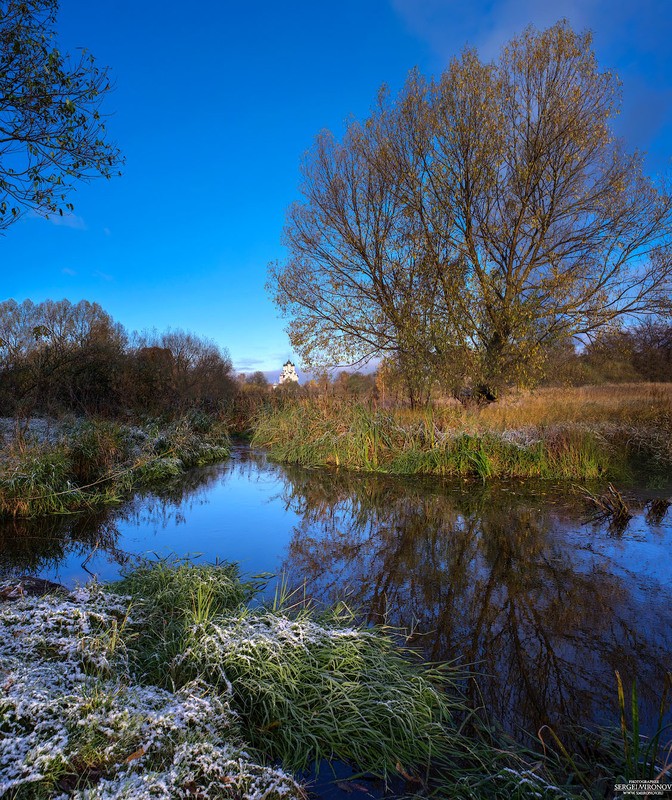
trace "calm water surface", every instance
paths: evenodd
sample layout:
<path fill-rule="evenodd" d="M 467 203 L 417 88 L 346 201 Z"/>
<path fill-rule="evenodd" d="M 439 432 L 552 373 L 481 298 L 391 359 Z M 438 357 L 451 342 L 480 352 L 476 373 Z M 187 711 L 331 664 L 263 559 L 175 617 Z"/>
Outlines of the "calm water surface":
<path fill-rule="evenodd" d="M 408 631 L 408 641 L 434 660 L 455 660 L 463 667 L 465 692 L 510 730 L 535 732 L 544 724 L 616 722 L 614 670 L 619 670 L 628 685 L 635 675 L 649 727 L 666 672 L 672 668 L 672 510 L 660 519 L 646 504 L 652 496 L 670 496 L 672 489 L 625 493 L 634 515 L 624 531 L 588 521 L 589 506 L 571 487 L 522 483 L 492 484 L 448 483 L 435 479 L 406 479 L 284 467 L 268 463 L 263 455 L 240 445 L 227 463 L 194 471 L 168 493 L 139 495 L 121 507 L 93 516 L 74 515 L 38 522 L 13 522 L 0 528 L 0 573 L 36 574 L 69 585 L 86 581 L 92 572 L 104 580 L 116 578 L 126 558 L 139 554 L 175 555 L 239 561 L 245 574 L 283 573 L 290 585 L 305 585 L 308 595 L 326 603 L 345 598 L 367 621 L 383 621 Z"/>

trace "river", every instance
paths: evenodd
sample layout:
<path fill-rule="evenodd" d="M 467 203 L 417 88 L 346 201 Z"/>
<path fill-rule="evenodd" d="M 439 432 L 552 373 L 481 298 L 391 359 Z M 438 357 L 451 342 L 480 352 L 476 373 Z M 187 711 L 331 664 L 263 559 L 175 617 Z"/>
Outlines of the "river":
<path fill-rule="evenodd" d="M 236 560 L 245 574 L 270 573 L 320 604 L 344 600 L 368 622 L 382 622 L 403 630 L 403 640 L 433 661 L 453 661 L 461 671 L 463 688 L 474 704 L 523 740 L 546 724 L 563 731 L 570 725 L 617 724 L 615 670 L 619 671 L 627 688 L 636 676 L 645 730 L 651 731 L 665 676 L 672 665 L 672 510 L 661 516 L 650 504 L 651 498 L 671 496 L 672 487 L 623 490 L 633 516 L 625 528 L 590 520 L 591 508 L 575 486 L 522 482 L 484 484 L 300 469 L 269 463 L 263 454 L 239 443 L 226 463 L 193 471 L 166 492 L 139 494 L 121 506 L 91 515 L 81 514 L 36 521 L 14 521 L 0 526 L 0 573 L 37 575 L 68 585 L 85 582 L 92 573 L 102 580 L 114 579 L 134 555 Z M 267 593 L 275 591 L 276 582 L 271 579 Z"/>

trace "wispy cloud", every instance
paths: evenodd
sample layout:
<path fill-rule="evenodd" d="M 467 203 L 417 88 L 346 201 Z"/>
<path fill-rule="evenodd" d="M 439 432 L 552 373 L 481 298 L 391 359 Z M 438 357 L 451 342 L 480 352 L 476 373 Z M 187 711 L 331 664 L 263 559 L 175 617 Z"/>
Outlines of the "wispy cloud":
<path fill-rule="evenodd" d="M 531 23 L 538 28 L 546 28 L 565 17 L 577 31 L 589 27 L 595 8 L 601 4 L 601 0 L 557 0 L 552 4 L 539 3 L 535 0 L 508 0 L 493 5 L 490 17 L 490 26 L 477 43 L 484 58 L 496 58 L 505 43 Z"/>
<path fill-rule="evenodd" d="M 76 276 L 78 272 L 70 268 L 66 267 L 62 269 L 62 273 L 69 276 Z"/>
<path fill-rule="evenodd" d="M 103 272 L 98 269 L 91 274 L 95 277 L 105 281 L 110 282 L 114 280 L 113 276 Z"/>
<path fill-rule="evenodd" d="M 235 360 L 234 367 L 237 372 L 248 373 L 258 371 L 263 371 L 266 376 L 270 378 L 277 379 L 283 364 L 288 360 L 298 364 L 297 360 L 288 350 L 265 354 L 263 357 L 254 357 L 252 356 L 240 358 Z"/>
<path fill-rule="evenodd" d="M 477 47 L 482 57 L 489 59 L 496 57 L 505 43 L 514 35 L 531 23 L 538 27 L 547 27 L 562 18 L 567 18 L 576 30 L 589 27 L 606 7 L 606 0 L 557 0 L 552 4 L 540 3 L 536 0 L 499 0 L 495 2 L 478 1 L 467 4 L 453 0 L 391 0 L 393 8 L 413 34 L 425 41 L 445 64 L 468 44 Z"/>
<path fill-rule="evenodd" d="M 47 215 L 46 219 L 52 224 L 57 226 L 66 227 L 77 230 L 86 230 L 87 228 L 86 224 L 83 218 L 74 214 L 63 214 L 62 216 L 58 214 Z"/>
<path fill-rule="evenodd" d="M 266 364 L 265 360 L 258 358 L 244 358 L 236 362 L 235 367 L 236 371 L 243 372 L 255 371 L 259 369 L 261 365 Z"/>

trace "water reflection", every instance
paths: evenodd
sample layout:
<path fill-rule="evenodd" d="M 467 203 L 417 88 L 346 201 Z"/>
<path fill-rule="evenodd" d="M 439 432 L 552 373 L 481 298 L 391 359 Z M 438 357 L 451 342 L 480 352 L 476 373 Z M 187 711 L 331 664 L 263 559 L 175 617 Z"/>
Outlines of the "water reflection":
<path fill-rule="evenodd" d="M 665 504 L 640 501 L 626 529 L 617 533 L 606 524 L 586 524 L 587 507 L 566 489 L 518 484 L 480 486 L 286 468 L 268 464 L 264 457 L 239 446 L 228 463 L 194 471 L 163 493 L 139 495 L 122 507 L 93 515 L 77 515 L 31 523 L 16 521 L 0 527 L 0 572 L 29 573 L 67 582 L 85 578 L 81 565 L 105 578 L 114 578 L 128 555 L 150 551 L 165 555 L 202 552 L 207 559 L 226 558 L 242 561 L 245 572 L 284 571 L 290 584 L 305 585 L 309 595 L 326 603 L 345 598 L 368 619 L 407 629 L 410 642 L 434 660 L 459 660 L 465 671 L 465 692 L 510 729 L 535 732 L 544 723 L 615 721 L 615 668 L 629 681 L 636 674 L 649 721 L 671 662 L 672 614 L 669 558 L 672 524 Z"/>
<path fill-rule="evenodd" d="M 17 519 L 0 524 L 0 575 L 40 574 L 55 570 L 62 561 L 69 557 L 80 558 L 82 563 L 97 545 L 117 558 L 121 564 L 125 556 L 117 551 L 116 543 L 118 536 L 118 531 L 108 514 L 84 514 L 71 517 L 56 517 L 32 521 Z"/>
<path fill-rule="evenodd" d="M 306 581 L 308 593 L 329 603 L 347 593 L 351 603 L 364 610 L 369 619 L 407 628 L 432 660 L 460 659 L 469 675 L 479 674 L 478 681 L 466 681 L 467 692 L 479 692 L 488 711 L 513 731 L 517 726 L 534 732 L 546 722 L 556 726 L 566 721 L 614 720 L 615 694 L 614 669 L 628 679 L 637 674 L 641 694 L 651 712 L 670 664 L 672 620 L 668 575 L 645 574 L 645 564 L 622 557 L 630 550 L 607 529 L 583 524 L 584 511 L 556 492 L 544 495 L 511 486 L 440 489 L 434 482 L 400 482 L 387 478 L 304 473 L 289 470 L 284 500 L 302 516 L 290 543 L 285 569 L 294 582 Z M 643 530 L 641 513 L 633 525 L 633 537 L 646 543 L 655 532 Z M 669 530 L 658 533 L 661 548 L 670 541 Z"/>
<path fill-rule="evenodd" d="M 194 470 L 183 477 L 179 482 L 165 488 L 158 493 L 150 492 L 139 493 L 120 507 L 110 507 L 88 513 L 56 515 L 35 520 L 15 519 L 0 523 L 0 574 L 5 576 L 26 574 L 58 577 L 58 568 L 66 561 L 83 564 L 82 580 L 94 573 L 86 567 L 95 553 L 104 554 L 107 560 L 118 567 L 126 565 L 135 553 L 120 546 L 120 531 L 123 526 L 129 526 L 138 530 L 165 529 L 171 526 L 186 525 L 190 512 L 195 505 L 208 503 L 208 493 L 222 476 L 215 470 Z"/>

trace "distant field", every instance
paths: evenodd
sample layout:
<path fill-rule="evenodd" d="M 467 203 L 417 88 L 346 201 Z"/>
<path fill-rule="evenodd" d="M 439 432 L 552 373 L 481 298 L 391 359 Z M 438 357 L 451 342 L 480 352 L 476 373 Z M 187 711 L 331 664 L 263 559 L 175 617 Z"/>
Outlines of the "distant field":
<path fill-rule="evenodd" d="M 553 388 L 546 388 L 510 394 L 498 402 L 479 408 L 465 408 L 457 404 L 451 405 L 449 413 L 440 412 L 440 417 L 446 425 L 475 424 L 487 428 L 500 430 L 529 425 L 547 425 L 572 422 L 609 422 L 636 423 L 665 420 L 669 423 L 672 418 L 672 383 L 634 383 L 630 384 L 607 384 L 596 386 Z"/>

